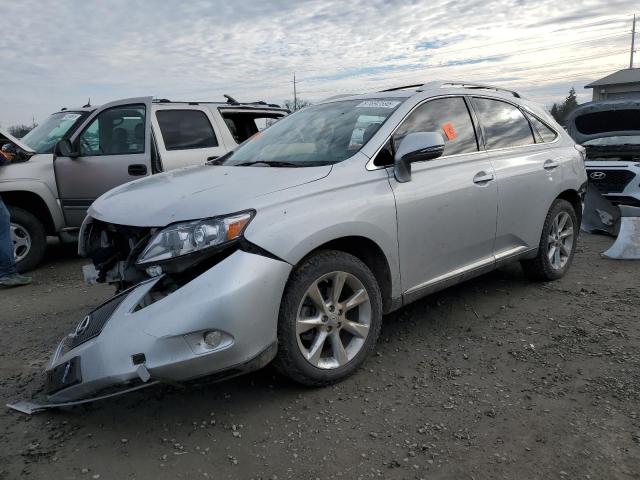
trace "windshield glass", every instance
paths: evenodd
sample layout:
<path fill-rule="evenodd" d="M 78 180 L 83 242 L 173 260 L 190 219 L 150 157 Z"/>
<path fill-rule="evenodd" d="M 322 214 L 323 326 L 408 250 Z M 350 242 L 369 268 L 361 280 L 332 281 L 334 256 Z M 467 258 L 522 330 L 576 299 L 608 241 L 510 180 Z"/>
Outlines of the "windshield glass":
<path fill-rule="evenodd" d="M 340 162 L 354 155 L 375 133 L 397 107 L 401 104 L 403 99 L 393 98 L 389 99 L 373 99 L 341 101 L 308 107 L 284 118 L 265 130 L 254 135 L 242 144 L 232 153 L 215 163 L 227 165 L 242 165 L 300 167 L 324 165 Z"/>
<path fill-rule="evenodd" d="M 627 136 L 615 136 L 599 138 L 590 140 L 585 142 L 582 146 L 589 147 L 625 145 L 640 145 L 640 135 L 629 135 Z"/>
<path fill-rule="evenodd" d="M 22 138 L 22 142 L 33 149 L 39 154 L 52 153 L 55 145 L 70 129 L 80 118 L 87 114 L 83 112 L 60 112 L 52 115 Z"/>

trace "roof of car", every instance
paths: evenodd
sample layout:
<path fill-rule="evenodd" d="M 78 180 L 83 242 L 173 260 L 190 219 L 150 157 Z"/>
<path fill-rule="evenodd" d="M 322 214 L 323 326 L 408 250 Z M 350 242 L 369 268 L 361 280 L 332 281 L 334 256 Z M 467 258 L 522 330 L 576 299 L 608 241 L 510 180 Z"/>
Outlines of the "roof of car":
<path fill-rule="evenodd" d="M 233 101 L 220 102 L 210 101 L 175 101 L 164 98 L 160 99 L 154 99 L 152 104 L 163 105 L 214 105 L 218 107 L 232 108 L 268 110 L 272 110 L 285 112 L 289 112 L 288 108 L 274 104 L 270 104 L 262 101 L 252 102 L 238 102 L 232 99 Z M 82 107 L 65 107 L 54 113 L 68 112 L 92 112 L 100 107 L 100 105 L 86 105 Z"/>
<path fill-rule="evenodd" d="M 369 98 L 373 99 L 382 98 L 399 98 L 406 99 L 418 94 L 425 93 L 437 94 L 444 93 L 457 93 L 468 94 L 470 90 L 487 92 L 491 92 L 492 95 L 511 99 L 515 98 L 522 99 L 522 95 L 516 91 L 493 85 L 475 83 L 461 81 L 439 80 L 426 83 L 395 87 L 376 92 L 361 94 L 346 94 L 333 96 L 322 101 L 329 102 L 343 100 Z"/>

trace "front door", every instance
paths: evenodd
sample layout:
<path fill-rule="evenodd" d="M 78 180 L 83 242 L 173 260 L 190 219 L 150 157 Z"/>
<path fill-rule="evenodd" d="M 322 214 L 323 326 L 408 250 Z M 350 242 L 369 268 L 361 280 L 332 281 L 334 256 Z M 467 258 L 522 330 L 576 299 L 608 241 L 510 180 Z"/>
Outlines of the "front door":
<path fill-rule="evenodd" d="M 413 163 L 411 181 L 401 183 L 391 178 L 391 184 L 396 198 L 399 248 L 403 291 L 408 300 L 465 276 L 494 267 L 493 246 L 495 237 L 497 209 L 497 188 L 493 169 L 486 153 L 481 151 L 467 103 L 463 97 L 445 97 L 428 101 L 417 108 L 400 126 L 393 140 L 397 145 L 407 133 L 421 131 L 439 131 L 445 139 L 444 155 L 436 160 Z"/>
<path fill-rule="evenodd" d="M 151 96 L 121 100 L 107 104 L 94 111 L 70 139 L 74 150 L 80 154 L 74 158 L 58 156 L 54 159 L 55 173 L 59 196 L 67 225 L 73 227 L 80 226 L 88 208 L 95 199 L 112 188 L 135 179 L 151 174 L 151 136 L 150 132 Z"/>

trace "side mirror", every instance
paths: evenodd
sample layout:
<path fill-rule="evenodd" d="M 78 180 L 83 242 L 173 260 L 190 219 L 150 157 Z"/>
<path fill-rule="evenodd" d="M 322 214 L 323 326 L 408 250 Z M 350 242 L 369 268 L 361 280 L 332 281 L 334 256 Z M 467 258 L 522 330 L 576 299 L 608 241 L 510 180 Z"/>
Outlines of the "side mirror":
<path fill-rule="evenodd" d="M 437 132 L 414 132 L 406 135 L 397 147 L 394 159 L 394 172 L 396 180 L 402 183 L 410 181 L 411 177 L 411 163 L 421 161 L 431 160 L 442 156 L 444 149 L 444 139 L 441 133 Z"/>
<path fill-rule="evenodd" d="M 71 143 L 69 139 L 64 139 L 59 141 L 56 145 L 55 150 L 56 155 L 66 157 L 72 158 L 76 158 L 80 156 L 79 152 L 74 150 Z"/>

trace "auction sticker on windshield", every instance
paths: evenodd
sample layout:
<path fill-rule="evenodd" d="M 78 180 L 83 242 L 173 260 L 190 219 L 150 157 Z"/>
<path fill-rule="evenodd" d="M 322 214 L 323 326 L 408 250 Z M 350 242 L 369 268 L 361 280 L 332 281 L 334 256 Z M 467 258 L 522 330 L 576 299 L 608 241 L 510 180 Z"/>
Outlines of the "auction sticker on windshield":
<path fill-rule="evenodd" d="M 400 103 L 399 101 L 379 100 L 366 100 L 357 105 L 358 108 L 387 108 L 391 109 L 396 107 Z"/>
<path fill-rule="evenodd" d="M 63 116 L 61 120 L 64 121 L 73 121 L 79 118 L 80 116 L 80 114 L 74 113 L 68 113 Z"/>

